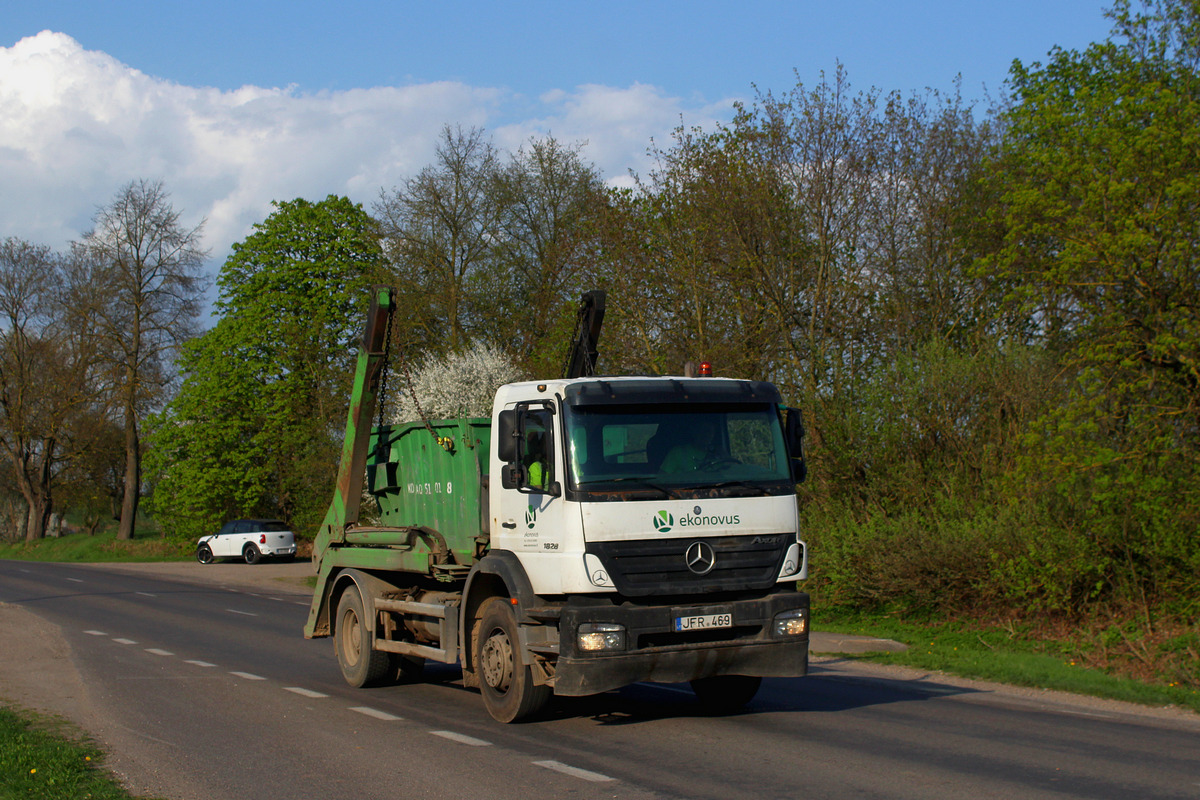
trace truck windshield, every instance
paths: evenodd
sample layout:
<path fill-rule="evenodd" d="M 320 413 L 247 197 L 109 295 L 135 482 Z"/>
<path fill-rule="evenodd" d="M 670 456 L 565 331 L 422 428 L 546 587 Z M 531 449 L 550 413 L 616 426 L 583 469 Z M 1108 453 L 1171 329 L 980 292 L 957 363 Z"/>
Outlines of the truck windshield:
<path fill-rule="evenodd" d="M 575 406 L 567 409 L 565 416 L 570 471 L 568 488 L 597 500 L 606 495 L 661 497 L 738 496 L 762 494 L 786 494 L 794 491 L 778 414 L 772 403 L 721 404 Z"/>

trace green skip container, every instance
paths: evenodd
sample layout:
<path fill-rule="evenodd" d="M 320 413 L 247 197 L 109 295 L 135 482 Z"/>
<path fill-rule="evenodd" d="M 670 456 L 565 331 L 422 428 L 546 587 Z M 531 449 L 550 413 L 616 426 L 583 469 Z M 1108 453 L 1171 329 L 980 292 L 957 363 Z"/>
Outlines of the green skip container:
<path fill-rule="evenodd" d="M 423 528 L 440 534 L 458 564 L 468 565 L 474 562 L 479 541 L 485 540 L 488 527 L 488 485 L 491 424 L 489 418 L 471 418 L 411 423 L 377 427 L 372 430 L 367 460 L 368 489 L 379 505 L 381 525 L 390 528 Z M 386 544 L 381 531 L 373 543 Z"/>

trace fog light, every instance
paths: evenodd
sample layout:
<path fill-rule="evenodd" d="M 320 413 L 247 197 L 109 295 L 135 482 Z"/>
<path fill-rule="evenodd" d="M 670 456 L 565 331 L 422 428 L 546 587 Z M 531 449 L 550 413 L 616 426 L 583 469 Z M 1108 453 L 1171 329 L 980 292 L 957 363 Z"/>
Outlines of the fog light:
<path fill-rule="evenodd" d="M 808 632 L 808 609 L 800 608 L 781 612 L 775 616 L 773 630 L 775 636 L 780 637 L 804 635 Z"/>
<path fill-rule="evenodd" d="M 625 629 L 623 625 L 608 623 L 583 623 L 577 628 L 578 648 L 581 652 L 595 652 L 609 650 L 625 650 Z"/>

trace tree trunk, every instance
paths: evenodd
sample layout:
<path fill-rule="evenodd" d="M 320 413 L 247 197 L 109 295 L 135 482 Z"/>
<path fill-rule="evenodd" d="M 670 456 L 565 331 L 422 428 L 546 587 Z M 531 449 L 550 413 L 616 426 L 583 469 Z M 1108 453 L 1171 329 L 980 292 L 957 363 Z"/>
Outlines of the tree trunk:
<path fill-rule="evenodd" d="M 46 533 L 46 523 L 49 516 L 49 503 L 47 498 L 31 485 L 28 495 L 23 490 L 27 507 L 26 521 L 25 525 L 26 541 L 32 542 L 45 537 Z"/>
<path fill-rule="evenodd" d="M 24 539 L 29 542 L 37 541 L 45 536 L 45 505 L 42 498 L 39 483 L 31 479 L 28 472 L 29 461 L 28 456 L 22 456 L 16 464 L 15 475 L 18 490 L 25 502 L 26 507 L 24 517 Z"/>
<path fill-rule="evenodd" d="M 136 413 L 132 399 L 127 406 L 125 413 L 125 459 L 124 492 L 117 538 L 121 540 L 129 540 L 133 538 L 135 522 L 140 498 L 140 451 Z"/>

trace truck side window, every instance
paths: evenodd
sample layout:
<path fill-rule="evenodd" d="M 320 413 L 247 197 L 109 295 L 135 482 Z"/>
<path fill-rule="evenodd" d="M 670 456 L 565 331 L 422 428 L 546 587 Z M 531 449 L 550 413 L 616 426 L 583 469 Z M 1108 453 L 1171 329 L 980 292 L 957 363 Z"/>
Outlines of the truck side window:
<path fill-rule="evenodd" d="M 528 485 L 538 489 L 545 489 L 553 480 L 553 465 L 551 441 L 551 419 L 549 414 L 534 411 L 527 415 L 525 423 L 525 451 L 523 461 L 526 471 Z"/>

